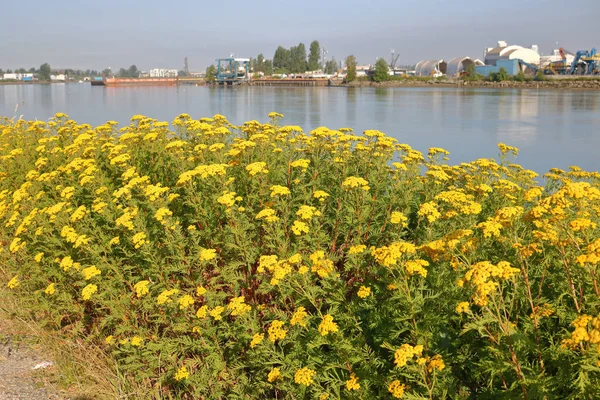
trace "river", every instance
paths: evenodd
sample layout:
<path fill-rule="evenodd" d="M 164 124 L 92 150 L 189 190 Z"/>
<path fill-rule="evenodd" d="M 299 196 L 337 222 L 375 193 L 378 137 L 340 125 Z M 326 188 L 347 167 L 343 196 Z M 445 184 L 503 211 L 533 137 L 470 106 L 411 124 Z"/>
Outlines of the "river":
<path fill-rule="evenodd" d="M 240 87 L 229 88 L 188 86 L 170 87 L 93 87 L 88 83 L 76 84 L 28 85 L 0 85 L 0 115 L 46 120 L 57 112 L 64 112 L 77 121 L 98 125 L 110 119 L 126 125 L 133 114 L 140 114 L 171 122 L 179 113 L 189 113 L 194 119 L 223 113 L 234 125 L 253 119 L 265 122 L 269 112 L 276 111 L 286 115 L 282 123 L 302 126 L 306 131 L 323 125 L 330 128 L 351 127 L 358 132 L 368 129 L 377 129 L 425 153 L 429 147 L 443 147 L 450 151 L 450 163 L 456 163 L 497 155 L 496 143 L 502 142 L 519 147 L 521 152 L 517 161 L 525 167 L 543 173 L 554 167 L 565 169 L 572 164 L 588 170 L 600 170 L 600 91 L 569 90 L 443 88 L 435 87 L 413 88 L 296 88 Z"/>

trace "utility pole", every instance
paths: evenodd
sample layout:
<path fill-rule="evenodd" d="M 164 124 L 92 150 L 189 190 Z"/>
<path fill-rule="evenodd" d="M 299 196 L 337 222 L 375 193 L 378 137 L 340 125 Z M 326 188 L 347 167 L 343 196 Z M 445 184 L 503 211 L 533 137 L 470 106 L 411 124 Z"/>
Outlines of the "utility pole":
<path fill-rule="evenodd" d="M 186 56 L 184 59 L 184 70 L 187 76 L 188 74 L 189 76 L 188 58 Z"/>
<path fill-rule="evenodd" d="M 323 47 L 322 51 L 322 55 L 321 66 L 323 70 L 325 67 L 325 57 L 328 52 L 326 48 L 324 47 Z"/>

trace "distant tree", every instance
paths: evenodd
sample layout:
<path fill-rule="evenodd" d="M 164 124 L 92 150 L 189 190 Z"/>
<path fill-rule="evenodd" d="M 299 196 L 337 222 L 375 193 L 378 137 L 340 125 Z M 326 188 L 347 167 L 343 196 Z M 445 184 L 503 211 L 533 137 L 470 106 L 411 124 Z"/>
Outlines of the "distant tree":
<path fill-rule="evenodd" d="M 107 77 L 112 75 L 112 73 L 111 69 L 107 68 L 102 71 L 102 75 Z"/>
<path fill-rule="evenodd" d="M 265 61 L 264 57 L 262 53 L 259 53 L 256 59 L 256 65 L 255 72 L 264 72 L 264 65 Z"/>
<path fill-rule="evenodd" d="M 346 78 L 346 82 L 351 82 L 355 80 L 356 80 L 356 72 L 357 62 L 355 56 L 351 55 L 346 58 L 347 74 Z"/>
<path fill-rule="evenodd" d="M 327 74 L 333 74 L 337 71 L 338 67 L 337 62 L 332 58 L 331 60 L 327 61 L 325 65 L 324 72 Z"/>
<path fill-rule="evenodd" d="M 128 71 L 124 68 L 120 68 L 119 73 L 118 71 L 118 76 L 121 77 L 127 77 L 128 75 Z"/>
<path fill-rule="evenodd" d="M 465 75 L 467 76 L 471 76 L 475 75 L 475 65 L 473 64 L 469 64 L 465 71 Z"/>
<path fill-rule="evenodd" d="M 46 81 L 50 80 L 51 70 L 51 66 L 47 63 L 45 63 L 40 66 L 38 75 L 38 79 L 41 80 L 46 80 Z"/>
<path fill-rule="evenodd" d="M 35 67 L 31 67 L 28 72 L 31 73 L 36 73 L 36 71 Z"/>
<path fill-rule="evenodd" d="M 308 58 L 308 69 L 311 71 L 315 71 L 320 69 L 321 68 L 320 61 L 320 53 L 321 51 L 319 42 L 315 40 L 310 45 L 310 52 Z"/>
<path fill-rule="evenodd" d="M 262 72 L 267 76 L 271 76 L 273 73 L 273 61 L 271 60 L 265 60 L 264 63 L 263 70 Z"/>
<path fill-rule="evenodd" d="M 281 46 L 278 46 L 273 57 L 273 68 L 281 70 L 288 71 L 290 65 L 290 61 L 291 57 L 290 50 L 286 49 Z"/>
<path fill-rule="evenodd" d="M 28 71 L 24 68 L 20 68 L 14 71 L 17 73 L 25 73 Z"/>
<path fill-rule="evenodd" d="M 295 46 L 290 49 L 290 63 L 288 68 L 290 72 L 295 73 L 302 73 L 306 72 L 307 68 L 307 64 L 306 57 L 307 57 L 305 45 L 303 43 L 299 43 L 299 45 Z"/>
<path fill-rule="evenodd" d="M 4 73 L 4 72 L 0 67 L 0 75 L 3 75 Z"/>
<path fill-rule="evenodd" d="M 373 77 L 373 81 L 377 82 L 381 82 L 386 81 L 389 79 L 388 69 L 388 65 L 385 59 L 383 58 L 379 58 L 376 63 L 375 66 L 375 72 Z"/>
<path fill-rule="evenodd" d="M 523 71 L 519 71 L 517 75 L 513 77 L 513 79 L 514 81 L 523 82 L 526 80 L 526 77 Z"/>
<path fill-rule="evenodd" d="M 213 83 L 216 79 L 217 70 L 215 66 L 213 65 L 208 66 L 205 73 L 205 78 L 206 82 L 211 83 Z"/>
<path fill-rule="evenodd" d="M 139 77 L 139 73 L 138 69 L 136 65 L 131 65 L 128 69 L 127 71 L 128 77 L 132 78 L 136 78 Z"/>
<path fill-rule="evenodd" d="M 189 76 L 189 73 L 185 72 L 187 71 L 181 70 L 179 71 L 178 72 L 178 76 L 183 77 Z"/>
<path fill-rule="evenodd" d="M 6 73 L 10 73 L 9 74 L 14 72 L 10 69 L 8 69 L 7 68 Z"/>

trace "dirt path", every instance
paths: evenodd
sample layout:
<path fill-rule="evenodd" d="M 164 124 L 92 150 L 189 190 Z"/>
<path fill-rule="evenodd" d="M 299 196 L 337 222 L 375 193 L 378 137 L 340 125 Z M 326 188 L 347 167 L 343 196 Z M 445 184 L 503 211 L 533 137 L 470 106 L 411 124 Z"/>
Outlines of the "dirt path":
<path fill-rule="evenodd" d="M 46 360 L 38 354 L 32 349 L 20 343 L 15 341 L 13 336 L 9 335 L 3 334 L 0 327 L 0 400 L 11 400 L 24 399 L 31 400 L 63 400 L 65 398 L 56 393 L 52 388 L 45 387 L 44 382 L 45 378 L 51 371 L 55 367 L 51 366 L 44 368 L 32 369 Z"/>

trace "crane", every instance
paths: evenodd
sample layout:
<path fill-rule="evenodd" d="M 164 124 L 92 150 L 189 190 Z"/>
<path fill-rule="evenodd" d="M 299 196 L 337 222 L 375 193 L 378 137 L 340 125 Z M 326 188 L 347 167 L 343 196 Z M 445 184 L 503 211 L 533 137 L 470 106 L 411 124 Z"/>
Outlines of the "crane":
<path fill-rule="evenodd" d="M 580 50 L 576 53 L 569 72 L 572 75 L 576 73 L 578 69 L 580 62 L 585 64 L 582 72 L 585 75 L 594 73 L 597 65 L 600 65 L 600 57 L 598 56 L 596 48 L 592 48 L 590 51 L 584 50 Z"/>

